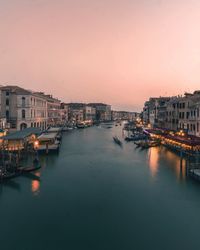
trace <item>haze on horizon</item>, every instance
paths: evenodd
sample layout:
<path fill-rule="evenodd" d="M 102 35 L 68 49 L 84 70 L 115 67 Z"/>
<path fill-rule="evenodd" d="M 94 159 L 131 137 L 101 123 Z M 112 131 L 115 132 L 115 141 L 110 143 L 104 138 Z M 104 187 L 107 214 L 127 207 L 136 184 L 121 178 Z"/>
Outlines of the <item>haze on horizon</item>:
<path fill-rule="evenodd" d="M 0 84 L 18 84 L 22 87 L 35 90 L 50 93 L 64 101 L 97 102 L 104 102 L 112 104 L 117 109 L 141 110 L 144 101 L 151 96 L 172 95 L 182 94 L 186 91 L 193 91 L 200 88 L 200 28 L 200 0 L 79 0 L 0 0 Z"/>

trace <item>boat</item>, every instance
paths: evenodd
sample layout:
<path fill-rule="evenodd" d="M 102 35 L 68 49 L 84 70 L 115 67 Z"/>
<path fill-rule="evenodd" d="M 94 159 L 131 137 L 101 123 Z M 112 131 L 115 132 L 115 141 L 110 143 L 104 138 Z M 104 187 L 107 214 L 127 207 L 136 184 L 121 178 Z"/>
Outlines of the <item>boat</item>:
<path fill-rule="evenodd" d="M 21 173 L 33 172 L 40 169 L 41 167 L 41 166 L 39 163 L 37 166 L 33 166 L 35 165 L 28 167 L 20 167 L 16 170 L 19 171 Z"/>
<path fill-rule="evenodd" d="M 142 140 L 147 139 L 147 136 L 143 134 L 136 134 L 129 136 L 125 137 L 125 140 L 128 141 L 138 141 Z"/>
<path fill-rule="evenodd" d="M 189 176 L 196 180 L 200 181 L 200 169 L 198 168 L 194 169 L 190 169 L 189 172 Z"/>
<path fill-rule="evenodd" d="M 114 136 L 113 139 L 115 143 L 121 146 L 122 146 L 122 143 L 117 136 Z"/>
<path fill-rule="evenodd" d="M 84 123 L 78 123 L 77 126 L 77 128 L 82 129 L 86 127 Z"/>
<path fill-rule="evenodd" d="M 73 127 L 63 127 L 62 130 L 64 132 L 73 130 Z"/>
<path fill-rule="evenodd" d="M 16 172 L 9 172 L 5 171 L 7 172 L 1 172 L 0 175 L 0 180 L 8 180 L 16 177 L 20 175 L 20 173 Z"/>

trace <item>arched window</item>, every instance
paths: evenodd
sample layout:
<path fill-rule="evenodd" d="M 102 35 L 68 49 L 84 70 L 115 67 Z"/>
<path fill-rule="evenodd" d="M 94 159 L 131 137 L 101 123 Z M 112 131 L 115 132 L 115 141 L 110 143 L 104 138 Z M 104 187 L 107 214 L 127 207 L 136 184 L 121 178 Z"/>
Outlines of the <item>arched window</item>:
<path fill-rule="evenodd" d="M 25 115 L 25 110 L 23 108 L 22 113 L 22 119 L 25 119 L 26 113 Z"/>
<path fill-rule="evenodd" d="M 22 106 L 25 106 L 25 97 L 22 97 Z"/>
<path fill-rule="evenodd" d="M 27 128 L 27 124 L 26 123 L 22 123 L 20 126 L 20 130 L 24 130 L 23 129 Z"/>

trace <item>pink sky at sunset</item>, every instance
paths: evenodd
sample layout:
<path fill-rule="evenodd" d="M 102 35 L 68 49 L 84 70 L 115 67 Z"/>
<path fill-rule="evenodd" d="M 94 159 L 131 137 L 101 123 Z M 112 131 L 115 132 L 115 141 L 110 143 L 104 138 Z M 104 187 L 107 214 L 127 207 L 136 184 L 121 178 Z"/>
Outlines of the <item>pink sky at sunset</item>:
<path fill-rule="evenodd" d="M 29 89 L 50 93 L 64 101 L 97 102 L 103 102 L 110 103 L 117 109 L 140 110 L 145 100 L 152 96 L 183 94 L 186 91 L 193 91 L 200 88 L 200 0 L 194 0 L 103 0 L 0 0 L 0 84 L 16 84 Z"/>

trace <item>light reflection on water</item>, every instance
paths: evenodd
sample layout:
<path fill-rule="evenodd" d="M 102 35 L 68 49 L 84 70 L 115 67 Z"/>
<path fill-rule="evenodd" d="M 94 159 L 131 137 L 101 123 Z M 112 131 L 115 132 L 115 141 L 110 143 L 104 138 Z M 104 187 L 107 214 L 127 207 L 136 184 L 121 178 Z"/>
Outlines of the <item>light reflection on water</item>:
<path fill-rule="evenodd" d="M 158 148 L 156 147 L 152 147 L 154 148 L 150 148 L 148 152 L 148 162 L 150 170 L 152 177 L 155 177 L 158 171 L 159 163 L 159 157 Z"/>
<path fill-rule="evenodd" d="M 34 195 L 38 195 L 40 191 L 40 181 L 38 180 L 32 180 L 31 184 L 31 188 L 32 192 Z M 40 172 L 35 173 L 36 176 L 40 177 L 41 176 Z"/>
<path fill-rule="evenodd" d="M 151 174 L 151 175 L 154 179 L 157 175 L 159 171 L 159 168 L 165 166 L 163 165 L 167 165 L 168 168 L 169 166 L 174 173 L 175 173 L 177 180 L 185 180 L 186 178 L 186 161 L 183 157 L 182 161 L 179 156 L 171 151 L 162 147 L 153 147 L 149 149 L 148 154 L 148 163 Z"/>

